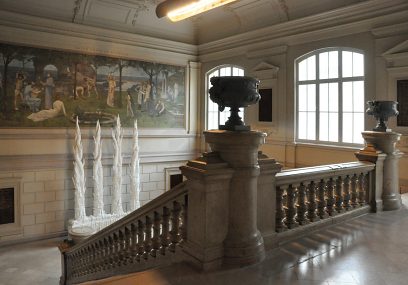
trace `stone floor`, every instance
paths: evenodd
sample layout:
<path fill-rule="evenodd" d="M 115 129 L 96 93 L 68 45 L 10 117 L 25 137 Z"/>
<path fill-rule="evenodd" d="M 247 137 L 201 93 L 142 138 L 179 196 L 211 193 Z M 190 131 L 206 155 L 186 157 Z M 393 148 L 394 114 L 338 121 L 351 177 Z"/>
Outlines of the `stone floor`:
<path fill-rule="evenodd" d="M 149 271 L 104 281 L 87 283 L 87 284 L 122 285 L 132 284 L 155 285 L 191 285 L 207 285 L 211 284 L 218 285 L 242 285 L 246 284 L 267 285 L 303 284 L 348 285 L 356 284 L 369 285 L 408 285 L 408 194 L 403 196 L 405 206 L 397 211 L 369 214 L 344 223 L 321 230 L 289 243 L 277 250 L 268 252 L 266 260 L 261 263 L 252 266 L 227 270 L 222 270 L 203 274 L 199 274 L 187 265 L 181 264 L 162 269 Z M 43 241 L 0 248 L 0 285 L 57 284 L 60 273 L 60 257 L 56 247 L 58 240 Z"/>

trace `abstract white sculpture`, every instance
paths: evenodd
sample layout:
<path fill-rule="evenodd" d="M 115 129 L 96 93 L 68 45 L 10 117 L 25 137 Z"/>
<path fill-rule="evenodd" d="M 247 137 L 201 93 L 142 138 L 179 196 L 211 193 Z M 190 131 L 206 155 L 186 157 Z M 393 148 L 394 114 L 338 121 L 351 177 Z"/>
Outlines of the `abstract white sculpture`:
<path fill-rule="evenodd" d="M 74 174 L 73 179 L 75 187 L 75 219 L 70 221 L 68 230 L 72 239 L 77 242 L 97 232 L 128 214 L 123 211 L 121 195 L 122 173 L 122 148 L 123 130 L 122 130 L 119 116 L 118 115 L 116 127 L 112 131 L 114 151 L 112 174 L 113 178 L 112 199 L 112 210 L 110 214 L 104 212 L 103 191 L 103 177 L 102 154 L 101 128 L 98 120 L 94 140 L 94 147 L 93 180 L 94 184 L 93 203 L 93 216 L 86 216 L 85 207 L 85 172 L 80 128 L 77 119 L 74 149 Z M 130 210 L 132 211 L 140 207 L 139 195 L 140 189 L 140 166 L 137 121 L 135 121 L 133 133 L 132 156 L 130 167 L 130 178 L 131 182 L 130 195 Z"/>
<path fill-rule="evenodd" d="M 93 168 L 93 179 L 94 183 L 93 200 L 93 216 L 98 217 L 103 215 L 104 213 L 103 190 L 104 192 L 103 183 L 103 168 L 101 158 L 102 160 L 102 151 L 101 132 L 99 120 L 98 119 L 96 127 L 96 132 L 94 138 L 94 150 L 93 155 L 94 159 Z"/>
<path fill-rule="evenodd" d="M 116 126 L 114 130 L 112 130 L 112 134 L 114 150 L 112 174 L 113 178 L 112 199 L 112 214 L 123 214 L 122 202 L 121 195 L 122 173 L 122 147 L 123 131 L 121 127 L 120 118 L 118 114 Z"/>
<path fill-rule="evenodd" d="M 85 182 L 84 164 L 85 164 L 83 157 L 83 150 L 81 138 L 81 132 L 79 127 L 78 118 L 77 116 L 76 122 L 76 126 L 75 141 L 73 149 L 74 155 L 74 169 L 73 182 L 75 189 L 75 220 L 79 221 L 84 220 L 86 216 L 85 209 L 85 190 L 86 192 Z"/>
<path fill-rule="evenodd" d="M 132 155 L 130 169 L 130 183 L 131 181 L 130 190 L 130 210 L 133 211 L 139 208 L 140 206 L 140 165 L 139 152 L 138 133 L 137 120 L 135 120 L 134 125 L 133 134 Z"/>

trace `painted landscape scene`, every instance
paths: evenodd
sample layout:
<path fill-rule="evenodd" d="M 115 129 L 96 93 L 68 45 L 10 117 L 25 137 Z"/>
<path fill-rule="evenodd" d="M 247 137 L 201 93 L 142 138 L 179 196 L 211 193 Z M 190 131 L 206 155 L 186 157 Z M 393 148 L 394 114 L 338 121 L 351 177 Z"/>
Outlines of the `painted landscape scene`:
<path fill-rule="evenodd" d="M 149 62 L 67 52 L 19 46 L 0 43 L 0 127 L 8 128 L 31 127 L 74 127 L 77 116 L 81 125 L 94 127 L 98 119 L 102 125 L 112 126 L 119 114 L 123 126 L 132 128 L 135 118 L 141 128 L 183 128 L 185 119 L 185 67 Z"/>

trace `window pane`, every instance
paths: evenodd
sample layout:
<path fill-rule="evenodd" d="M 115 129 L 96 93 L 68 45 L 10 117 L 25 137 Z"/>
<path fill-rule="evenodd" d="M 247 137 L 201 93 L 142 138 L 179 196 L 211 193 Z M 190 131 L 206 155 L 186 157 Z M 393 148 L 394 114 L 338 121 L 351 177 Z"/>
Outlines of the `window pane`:
<path fill-rule="evenodd" d="M 344 82 L 343 85 L 342 96 L 343 108 L 343 112 L 352 112 L 353 110 L 353 87 L 352 82 Z"/>
<path fill-rule="evenodd" d="M 343 142 L 348 143 L 352 143 L 353 141 L 353 114 L 351 113 L 343 113 L 343 130 L 342 134 L 343 138 Z"/>
<path fill-rule="evenodd" d="M 328 70 L 329 76 L 327 77 L 332 78 L 338 78 L 338 51 L 333 51 L 329 52 L 329 58 L 328 63 L 329 61 L 329 68 Z"/>
<path fill-rule="evenodd" d="M 307 89 L 306 85 L 299 85 L 299 89 L 298 100 L 299 100 L 298 105 L 299 111 L 307 111 Z"/>
<path fill-rule="evenodd" d="M 328 125 L 328 113 L 326 112 L 322 112 L 320 113 L 319 124 L 319 140 L 326 141 L 328 141 L 329 134 Z"/>
<path fill-rule="evenodd" d="M 337 112 L 335 113 L 329 113 L 329 141 L 336 142 L 338 141 L 338 114 Z"/>
<path fill-rule="evenodd" d="M 365 105 L 364 104 L 364 82 L 362 81 L 356 81 L 354 82 L 353 83 L 353 108 L 354 112 L 364 112 Z"/>
<path fill-rule="evenodd" d="M 352 77 L 353 73 L 353 59 L 352 52 L 347 51 L 343 51 L 342 54 L 342 68 L 343 72 L 342 76 L 345 77 Z"/>
<path fill-rule="evenodd" d="M 308 80 L 307 79 L 307 59 L 306 59 L 302 61 L 298 64 L 299 82 L 300 81 Z"/>
<path fill-rule="evenodd" d="M 363 130 L 364 132 L 364 113 L 355 113 L 354 116 L 354 120 L 353 124 L 354 128 L 353 133 L 353 143 L 363 143 L 363 139 L 361 133 Z"/>
<path fill-rule="evenodd" d="M 226 120 L 227 121 L 230 111 L 229 113 L 229 108 L 227 108 L 222 112 L 220 112 L 220 120 L 219 124 L 221 125 L 225 125 Z"/>
<path fill-rule="evenodd" d="M 319 53 L 319 79 L 327 79 L 329 76 L 329 52 Z"/>
<path fill-rule="evenodd" d="M 362 54 L 353 52 L 353 76 L 364 76 L 364 55 Z"/>
<path fill-rule="evenodd" d="M 233 67 L 233 71 L 232 75 L 235 76 L 240 76 L 239 72 L 240 73 L 239 71 L 241 70 L 239 68 Z"/>
<path fill-rule="evenodd" d="M 298 135 L 299 139 L 307 139 L 307 113 L 305 112 L 299 112 L 298 119 Z"/>
<path fill-rule="evenodd" d="M 329 102 L 328 83 L 324 83 L 319 85 L 320 88 L 319 93 L 319 101 L 320 99 L 319 105 L 320 111 L 326 111 L 326 113 L 329 109 L 328 110 Z"/>
<path fill-rule="evenodd" d="M 338 83 L 330 83 L 329 86 L 329 111 L 332 112 L 338 112 Z"/>
<path fill-rule="evenodd" d="M 307 87 L 307 110 L 310 111 L 315 111 L 316 109 L 316 88 L 315 84 L 309 84 Z"/>
<path fill-rule="evenodd" d="M 316 78 L 316 56 L 314 55 L 307 59 L 307 80 L 315 80 Z"/>
<path fill-rule="evenodd" d="M 311 140 L 315 140 L 316 138 L 316 114 L 313 112 L 308 112 L 307 121 L 307 139 Z"/>

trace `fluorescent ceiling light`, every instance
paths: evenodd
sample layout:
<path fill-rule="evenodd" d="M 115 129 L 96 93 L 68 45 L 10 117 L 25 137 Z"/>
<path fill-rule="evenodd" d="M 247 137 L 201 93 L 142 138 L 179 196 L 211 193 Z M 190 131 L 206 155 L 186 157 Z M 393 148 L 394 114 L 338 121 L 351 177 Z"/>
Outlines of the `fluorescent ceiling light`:
<path fill-rule="evenodd" d="M 174 22 L 182 20 L 198 14 L 212 9 L 235 1 L 237 0 L 192 0 L 188 1 L 178 0 L 166 0 L 158 5 L 156 9 L 156 15 L 160 18 L 167 15 L 169 19 Z"/>

